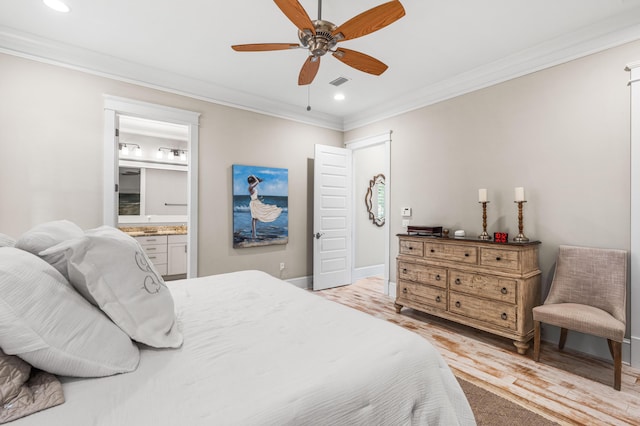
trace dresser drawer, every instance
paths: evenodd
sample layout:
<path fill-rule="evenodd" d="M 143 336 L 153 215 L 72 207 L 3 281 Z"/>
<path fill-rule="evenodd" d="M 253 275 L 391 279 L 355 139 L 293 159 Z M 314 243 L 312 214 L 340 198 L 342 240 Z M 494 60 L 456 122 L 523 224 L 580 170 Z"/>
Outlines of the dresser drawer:
<path fill-rule="evenodd" d="M 424 255 L 424 249 L 423 242 L 414 241 L 410 240 L 400 240 L 400 244 L 399 253 L 405 255 L 411 255 L 421 257 Z"/>
<path fill-rule="evenodd" d="M 514 271 L 520 271 L 520 252 L 515 250 L 486 248 L 481 248 L 480 257 L 480 265 L 499 268 Z"/>
<path fill-rule="evenodd" d="M 479 296 L 509 303 L 515 304 L 517 300 L 517 282 L 516 280 L 469 272 L 465 272 L 454 270 L 449 270 L 449 286 L 450 290 Z"/>
<path fill-rule="evenodd" d="M 404 301 L 413 302 L 442 309 L 444 311 L 447 307 L 447 294 L 446 290 L 438 287 L 433 287 L 405 281 L 399 279 L 397 286 L 397 300 L 400 304 Z"/>
<path fill-rule="evenodd" d="M 446 288 L 447 282 L 447 269 L 445 268 L 423 265 L 404 262 L 398 262 L 398 278 L 400 279 Z"/>
<path fill-rule="evenodd" d="M 477 264 L 477 247 L 437 243 L 435 242 L 425 242 L 424 245 L 425 257 L 458 262 L 469 264 Z"/>
<path fill-rule="evenodd" d="M 449 311 L 456 314 L 461 315 L 503 328 L 513 330 L 517 330 L 516 306 L 499 302 L 494 302 L 472 296 L 450 291 Z"/>

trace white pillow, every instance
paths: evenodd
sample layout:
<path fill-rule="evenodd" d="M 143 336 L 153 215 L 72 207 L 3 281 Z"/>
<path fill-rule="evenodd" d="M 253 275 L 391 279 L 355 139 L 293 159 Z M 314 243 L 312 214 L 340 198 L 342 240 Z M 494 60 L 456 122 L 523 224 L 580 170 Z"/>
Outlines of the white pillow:
<path fill-rule="evenodd" d="M 38 225 L 21 235 L 16 242 L 15 247 L 29 252 L 36 255 L 45 250 L 67 240 L 83 237 L 84 234 L 83 230 L 75 224 L 67 220 L 58 220 Z M 54 254 L 56 255 L 39 256 L 57 269 L 64 277 L 68 279 L 68 274 L 66 268 L 66 262 L 63 254 Z"/>
<path fill-rule="evenodd" d="M 9 236 L 5 234 L 0 233 L 0 247 L 14 247 L 16 242 L 16 240 Z"/>
<path fill-rule="evenodd" d="M 134 340 L 156 348 L 180 347 L 183 341 L 183 337 L 177 326 L 172 296 L 162 278 L 135 239 L 112 227 L 104 226 L 87 232 L 84 237 L 62 243 L 47 250 L 40 254 L 45 255 L 65 253 L 71 284 L 88 300 L 98 306 L 123 330 Z"/>
<path fill-rule="evenodd" d="M 27 252 L 14 248 L 0 248 L 0 345 L 6 354 L 17 355 L 33 366 L 54 374 L 82 377 L 98 377 L 136 370 L 139 360 L 139 352 L 137 347 L 126 334 L 115 325 L 101 312 L 89 303 L 71 287 L 60 273 L 42 259 Z"/>

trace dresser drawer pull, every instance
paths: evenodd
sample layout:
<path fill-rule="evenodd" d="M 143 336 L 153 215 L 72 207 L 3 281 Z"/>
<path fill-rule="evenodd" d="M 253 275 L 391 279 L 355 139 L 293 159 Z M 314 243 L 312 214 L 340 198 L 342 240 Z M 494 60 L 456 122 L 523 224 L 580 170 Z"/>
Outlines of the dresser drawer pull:
<path fill-rule="evenodd" d="M 501 315 L 501 319 L 503 320 L 507 320 L 508 317 L 506 313 L 502 313 Z"/>
<path fill-rule="evenodd" d="M 401 271 L 403 271 L 403 274 L 407 274 L 407 269 L 405 268 Z"/>
<path fill-rule="evenodd" d="M 509 292 L 508 291 L 506 287 L 504 287 L 501 289 L 501 293 L 505 295 Z"/>
<path fill-rule="evenodd" d="M 407 288 L 405 288 L 407 287 L 403 288 L 403 293 L 406 294 L 407 292 Z"/>
<path fill-rule="evenodd" d="M 435 281 L 439 281 L 441 280 L 441 276 L 439 275 L 440 274 L 436 275 L 435 279 L 437 280 Z"/>
<path fill-rule="evenodd" d="M 430 249 L 430 252 L 433 253 L 436 251 L 434 249 Z"/>
<path fill-rule="evenodd" d="M 438 295 L 435 299 L 435 301 L 439 303 L 440 301 L 441 303 L 441 297 L 439 296 Z"/>
<path fill-rule="evenodd" d="M 411 246 L 408 247 L 409 250 L 413 250 L 413 247 Z"/>
<path fill-rule="evenodd" d="M 501 257 L 496 257 L 496 261 L 500 261 L 501 259 Z"/>
<path fill-rule="evenodd" d="M 461 280 L 460 278 L 456 278 L 454 282 L 455 282 L 455 284 L 459 285 L 461 284 Z"/>
<path fill-rule="evenodd" d="M 470 256 L 469 253 L 465 253 L 464 255 L 465 257 L 469 257 Z"/>
<path fill-rule="evenodd" d="M 456 307 L 459 308 L 461 307 L 461 303 L 460 301 L 456 301 L 455 304 Z"/>
<path fill-rule="evenodd" d="M 149 251 L 153 251 L 157 249 L 154 247 L 147 247 L 146 249 Z"/>

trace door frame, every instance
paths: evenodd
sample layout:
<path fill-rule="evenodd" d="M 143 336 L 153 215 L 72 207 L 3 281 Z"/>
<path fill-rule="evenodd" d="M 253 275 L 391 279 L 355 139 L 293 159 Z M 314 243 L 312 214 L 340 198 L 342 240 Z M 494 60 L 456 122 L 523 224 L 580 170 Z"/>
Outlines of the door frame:
<path fill-rule="evenodd" d="M 103 204 L 103 224 L 116 227 L 118 223 L 117 214 L 117 194 L 115 190 L 117 182 L 118 164 L 118 137 L 116 133 L 119 115 L 125 115 L 188 126 L 188 209 L 187 213 L 188 241 L 187 278 L 198 276 L 198 178 L 199 113 L 141 101 L 108 95 L 104 95 L 104 129 Z"/>
<path fill-rule="evenodd" d="M 389 219 L 391 192 L 391 140 L 392 131 L 390 131 L 381 134 L 365 137 L 345 142 L 345 147 L 353 151 L 368 148 L 377 145 L 384 144 L 385 148 L 385 154 L 383 172 L 385 176 L 385 223 L 386 231 L 384 234 L 384 295 L 390 295 L 390 263 L 389 259 L 390 253 L 390 227 L 388 223 Z M 355 260 L 355 249 L 356 245 L 355 240 L 355 209 L 351 208 L 352 222 L 352 250 L 351 257 Z M 352 184 L 352 205 L 355 205 L 355 201 L 356 188 L 355 177 L 353 177 Z M 352 262 L 352 277 L 355 272 L 354 262 Z M 352 164 L 352 168 L 356 165 Z"/>
<path fill-rule="evenodd" d="M 640 314 L 633 315 L 640 312 L 640 61 L 626 65 L 626 70 L 630 72 L 630 137 L 631 195 L 630 212 L 631 219 L 630 228 L 630 286 L 628 296 L 630 306 L 628 322 L 630 323 L 630 355 L 626 356 L 626 345 L 623 345 L 623 360 L 628 359 L 632 367 L 636 368 L 640 367 Z"/>

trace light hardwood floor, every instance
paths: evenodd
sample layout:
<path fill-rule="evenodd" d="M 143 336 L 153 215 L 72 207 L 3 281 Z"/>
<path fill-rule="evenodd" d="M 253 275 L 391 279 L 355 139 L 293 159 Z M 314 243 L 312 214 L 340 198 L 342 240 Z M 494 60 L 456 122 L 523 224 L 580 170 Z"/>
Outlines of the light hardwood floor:
<path fill-rule="evenodd" d="M 557 346 L 543 342 L 539 364 L 531 360 L 532 348 L 524 355 L 517 354 L 511 340 L 499 337 L 405 308 L 399 315 L 394 310 L 393 299 L 383 294 L 381 279 L 375 277 L 359 281 L 353 285 L 315 292 L 321 296 L 354 308 L 418 333 L 437 347 L 456 375 L 486 389 L 498 394 L 563 425 L 640 425 L 640 371 L 623 364 L 621 392 L 613 389 L 613 362 L 593 358 L 570 351 L 558 351 Z"/>

